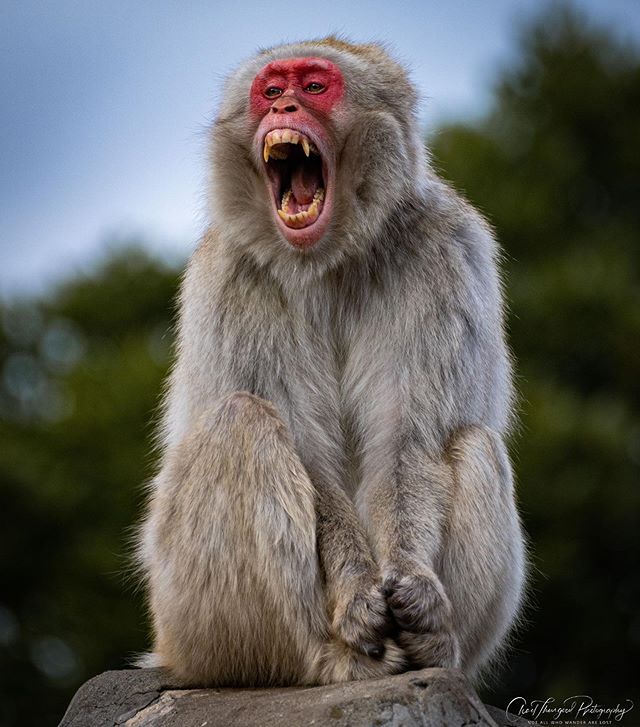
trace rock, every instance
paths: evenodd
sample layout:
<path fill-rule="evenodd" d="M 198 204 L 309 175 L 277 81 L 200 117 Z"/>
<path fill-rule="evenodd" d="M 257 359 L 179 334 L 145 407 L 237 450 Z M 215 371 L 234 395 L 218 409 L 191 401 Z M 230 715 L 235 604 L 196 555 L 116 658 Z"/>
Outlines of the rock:
<path fill-rule="evenodd" d="M 306 725 L 414 727 L 466 726 L 487 727 L 523 727 L 532 723 L 516 719 L 493 707 L 485 707 L 461 673 L 442 669 L 427 669 L 382 679 L 343 683 L 319 687 L 300 687 L 265 689 L 203 689 L 183 688 L 163 669 L 139 669 L 106 672 L 86 682 L 77 692 L 61 722 L 60 727 L 230 727 L 266 727 Z"/>

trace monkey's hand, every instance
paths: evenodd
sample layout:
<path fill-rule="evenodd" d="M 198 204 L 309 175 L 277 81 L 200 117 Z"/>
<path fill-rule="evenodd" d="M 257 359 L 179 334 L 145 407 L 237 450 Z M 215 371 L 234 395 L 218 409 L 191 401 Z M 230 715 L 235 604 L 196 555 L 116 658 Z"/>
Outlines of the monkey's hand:
<path fill-rule="evenodd" d="M 385 654 L 384 640 L 391 630 L 391 621 L 390 614 L 380 581 L 371 576 L 358 576 L 344 581 L 340 587 L 336 589 L 336 595 L 332 600 L 334 604 L 332 623 L 332 630 L 335 635 L 353 649 L 375 659 L 382 659 Z"/>
<path fill-rule="evenodd" d="M 458 640 L 453 632 L 451 606 L 442 584 L 436 574 L 431 571 L 423 571 L 419 573 L 401 575 L 396 573 L 385 578 L 383 590 L 396 625 L 400 631 L 398 638 L 399 645 L 403 647 L 410 662 L 416 668 L 432 667 L 459 668 L 460 661 Z"/>

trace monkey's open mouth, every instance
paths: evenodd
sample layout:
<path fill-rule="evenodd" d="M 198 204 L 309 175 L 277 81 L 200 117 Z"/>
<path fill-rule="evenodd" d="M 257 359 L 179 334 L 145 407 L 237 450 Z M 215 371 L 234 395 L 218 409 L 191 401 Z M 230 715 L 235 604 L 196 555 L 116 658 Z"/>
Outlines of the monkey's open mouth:
<path fill-rule="evenodd" d="M 314 226 L 324 210 L 326 193 L 325 184 L 326 167 L 323 162 L 322 156 L 316 145 L 303 133 L 289 128 L 273 129 L 264 136 L 263 156 L 274 197 L 277 214 L 287 231 L 300 230 Z M 316 242 L 317 234 L 294 235 L 287 232 L 286 237 L 292 243 L 304 246 Z"/>

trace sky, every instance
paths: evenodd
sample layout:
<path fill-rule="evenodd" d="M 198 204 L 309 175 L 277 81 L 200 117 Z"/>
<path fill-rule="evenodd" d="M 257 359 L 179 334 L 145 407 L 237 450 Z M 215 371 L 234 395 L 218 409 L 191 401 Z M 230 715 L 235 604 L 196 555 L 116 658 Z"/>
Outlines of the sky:
<path fill-rule="evenodd" d="M 542 8 L 540 0 L 367 1 L 323 0 L 297 5 L 293 2 L 248 0 L 172 2 L 167 0 L 56 1 L 0 0 L 0 297 L 43 292 L 54 282 L 85 268 L 109 246 L 133 237 L 175 259 L 188 256 L 205 224 L 206 128 L 214 118 L 223 77 L 260 47 L 339 32 L 358 42 L 382 39 L 408 67 L 421 95 L 420 119 L 427 131 L 445 120 L 478 116 L 486 109 L 495 72 L 514 58 L 518 23 Z M 574 0 L 590 18 L 637 42 L 640 38 L 640 0 Z"/>

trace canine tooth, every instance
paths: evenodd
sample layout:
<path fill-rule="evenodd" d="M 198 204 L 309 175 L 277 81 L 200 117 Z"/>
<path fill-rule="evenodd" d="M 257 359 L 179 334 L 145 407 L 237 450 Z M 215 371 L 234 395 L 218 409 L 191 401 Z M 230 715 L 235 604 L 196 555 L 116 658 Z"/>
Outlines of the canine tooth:
<path fill-rule="evenodd" d="M 302 137 L 301 142 L 306 157 L 309 157 L 310 151 L 310 145 L 308 140 L 306 137 Z"/>

